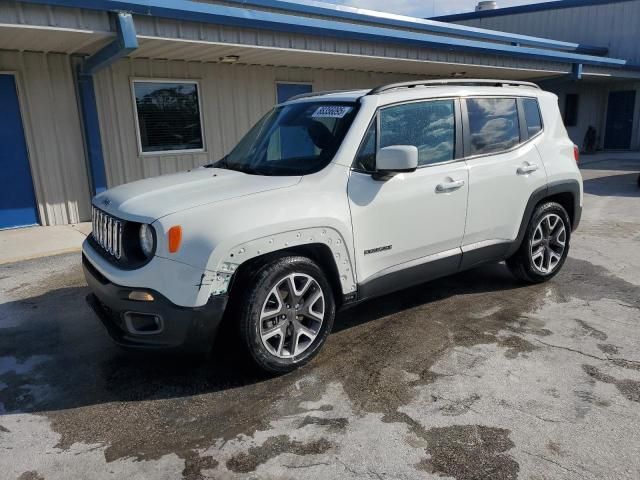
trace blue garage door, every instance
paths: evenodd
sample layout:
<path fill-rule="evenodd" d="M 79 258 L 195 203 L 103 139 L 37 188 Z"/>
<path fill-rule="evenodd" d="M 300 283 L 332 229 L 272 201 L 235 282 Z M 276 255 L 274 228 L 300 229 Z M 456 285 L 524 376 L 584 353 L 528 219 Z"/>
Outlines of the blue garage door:
<path fill-rule="evenodd" d="M 34 191 L 17 94 L 15 79 L 13 75 L 5 74 L 0 74 L 0 202 L 0 229 L 33 225 L 38 223 L 38 219 Z"/>

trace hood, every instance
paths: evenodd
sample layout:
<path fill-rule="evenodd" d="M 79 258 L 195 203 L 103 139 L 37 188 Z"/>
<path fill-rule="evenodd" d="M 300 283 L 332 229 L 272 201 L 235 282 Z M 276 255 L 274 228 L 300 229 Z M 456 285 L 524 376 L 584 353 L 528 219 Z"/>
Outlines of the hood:
<path fill-rule="evenodd" d="M 179 211 L 234 198 L 253 195 L 262 192 L 292 186 L 298 183 L 302 177 L 296 176 L 271 176 L 251 175 L 231 170 L 201 167 L 190 171 L 160 176 L 133 182 L 115 187 L 94 197 L 92 204 L 111 215 L 129 220 L 150 223 L 162 217 Z"/>

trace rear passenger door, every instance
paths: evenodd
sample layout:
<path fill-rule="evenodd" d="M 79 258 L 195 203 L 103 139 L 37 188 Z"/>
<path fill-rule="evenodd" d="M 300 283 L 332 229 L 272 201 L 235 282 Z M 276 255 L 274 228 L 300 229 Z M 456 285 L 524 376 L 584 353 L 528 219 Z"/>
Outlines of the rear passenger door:
<path fill-rule="evenodd" d="M 546 173 L 536 146 L 543 136 L 543 128 L 537 100 L 533 98 L 493 98 L 479 97 L 462 100 L 465 143 L 465 155 L 469 171 L 469 196 L 465 232 L 463 240 L 464 266 L 468 267 L 491 256 L 501 257 L 509 247 L 509 243 L 516 239 L 528 200 L 535 190 L 547 184 Z"/>

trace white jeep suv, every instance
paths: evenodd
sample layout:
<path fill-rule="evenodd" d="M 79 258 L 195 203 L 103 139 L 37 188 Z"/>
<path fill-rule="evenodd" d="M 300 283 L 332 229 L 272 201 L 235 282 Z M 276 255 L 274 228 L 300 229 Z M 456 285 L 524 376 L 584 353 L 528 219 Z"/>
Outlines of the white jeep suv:
<path fill-rule="evenodd" d="M 117 343 L 129 348 L 209 350 L 222 320 L 236 324 L 244 347 L 259 367 L 270 372 L 286 372 L 306 363 L 317 353 L 331 331 L 336 309 L 486 263 L 505 261 L 516 277 L 526 282 L 543 282 L 555 276 L 567 257 L 571 233 L 579 223 L 582 207 L 582 181 L 577 165 L 577 153 L 564 128 L 555 96 L 525 82 L 474 80 L 461 82 L 444 80 L 393 84 L 367 90 L 315 93 L 296 97 L 268 112 L 224 158 L 212 164 L 186 172 L 133 182 L 101 193 L 93 199 L 93 232 L 83 245 L 83 266 L 92 293 L 87 299 Z"/>

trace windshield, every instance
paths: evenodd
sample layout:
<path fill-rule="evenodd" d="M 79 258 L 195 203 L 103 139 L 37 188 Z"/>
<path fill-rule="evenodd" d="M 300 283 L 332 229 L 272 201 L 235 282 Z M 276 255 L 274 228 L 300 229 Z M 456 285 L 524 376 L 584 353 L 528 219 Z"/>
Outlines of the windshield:
<path fill-rule="evenodd" d="M 251 174 L 284 176 L 289 175 L 305 175 L 319 171 L 329 163 L 337 151 L 355 115 L 357 108 L 356 103 L 318 102 L 305 102 L 276 107 L 268 113 L 250 130 L 227 156 L 212 166 L 236 170 Z"/>

